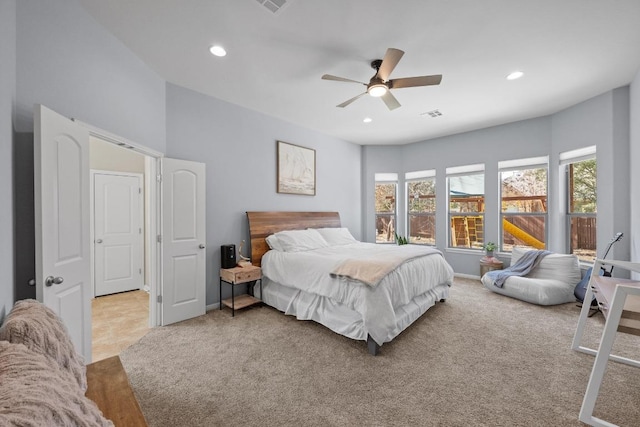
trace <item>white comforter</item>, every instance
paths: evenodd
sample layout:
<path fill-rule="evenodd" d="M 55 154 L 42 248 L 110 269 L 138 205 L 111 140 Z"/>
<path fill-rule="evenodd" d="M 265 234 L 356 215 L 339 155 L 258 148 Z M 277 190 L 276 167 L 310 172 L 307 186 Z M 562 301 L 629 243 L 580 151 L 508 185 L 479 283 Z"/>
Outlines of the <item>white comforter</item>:
<path fill-rule="evenodd" d="M 342 278 L 332 278 L 329 273 L 346 258 L 362 259 L 373 253 L 389 253 L 399 248 L 395 245 L 382 245 L 359 242 L 347 245 L 335 246 L 301 252 L 291 252 L 269 251 L 262 257 L 262 271 L 264 276 L 283 285 L 326 297 L 346 305 L 362 315 L 364 324 L 368 334 L 380 345 L 384 343 L 389 333 L 396 325 L 395 309 L 407 304 L 416 297 L 430 291 L 436 286 L 444 284 L 450 285 L 453 280 L 453 270 L 439 251 L 424 246 L 425 256 L 412 259 L 393 271 L 374 288 L 362 283 L 352 281 Z"/>

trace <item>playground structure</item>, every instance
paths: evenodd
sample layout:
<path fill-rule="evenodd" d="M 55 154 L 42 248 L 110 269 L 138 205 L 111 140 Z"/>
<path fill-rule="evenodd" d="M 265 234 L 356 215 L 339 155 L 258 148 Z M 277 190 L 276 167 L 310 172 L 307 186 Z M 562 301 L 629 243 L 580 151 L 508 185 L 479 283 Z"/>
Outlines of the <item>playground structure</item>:
<path fill-rule="evenodd" d="M 482 216 L 455 216 L 451 217 L 451 242 L 453 247 L 483 248 L 484 242 L 484 225 Z M 526 218 L 520 217 L 520 224 L 516 225 L 505 218 L 503 219 L 502 223 L 504 235 L 504 243 L 510 245 L 519 245 L 532 247 L 538 249 L 545 249 L 545 243 L 537 237 L 544 239 L 544 235 L 540 236 L 536 236 L 536 229 L 540 229 L 539 225 L 540 219 L 535 217 L 530 217 Z"/>

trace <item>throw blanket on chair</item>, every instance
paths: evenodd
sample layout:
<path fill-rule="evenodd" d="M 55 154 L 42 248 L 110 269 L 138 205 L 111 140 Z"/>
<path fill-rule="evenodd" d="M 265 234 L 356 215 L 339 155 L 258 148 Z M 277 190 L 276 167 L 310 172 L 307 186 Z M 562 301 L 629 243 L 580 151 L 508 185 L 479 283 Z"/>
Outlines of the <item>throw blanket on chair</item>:
<path fill-rule="evenodd" d="M 503 270 L 496 270 L 485 273 L 493 280 L 493 284 L 498 287 L 502 288 L 504 283 L 508 277 L 515 276 L 525 276 L 534 269 L 545 256 L 551 253 L 550 251 L 542 250 L 532 250 L 524 253 L 524 255 L 514 264 Z"/>

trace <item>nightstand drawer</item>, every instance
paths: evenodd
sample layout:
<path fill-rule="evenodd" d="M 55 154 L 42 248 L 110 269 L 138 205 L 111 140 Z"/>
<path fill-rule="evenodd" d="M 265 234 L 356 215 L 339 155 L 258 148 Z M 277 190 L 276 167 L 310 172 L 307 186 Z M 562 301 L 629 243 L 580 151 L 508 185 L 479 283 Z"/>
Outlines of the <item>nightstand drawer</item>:
<path fill-rule="evenodd" d="M 229 269 L 220 269 L 220 274 L 223 281 L 234 284 L 238 284 L 257 280 L 261 278 L 261 269 L 258 267 L 253 266 L 249 267 L 237 267 Z"/>

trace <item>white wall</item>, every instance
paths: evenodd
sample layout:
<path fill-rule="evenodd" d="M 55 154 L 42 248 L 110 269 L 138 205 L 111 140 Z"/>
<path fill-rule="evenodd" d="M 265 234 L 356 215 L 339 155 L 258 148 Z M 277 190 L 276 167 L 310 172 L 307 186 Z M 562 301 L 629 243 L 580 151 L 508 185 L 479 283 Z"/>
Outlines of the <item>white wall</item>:
<path fill-rule="evenodd" d="M 0 0 L 0 199 L 3 203 L 0 203 L 0 271 L 2 275 L 2 280 L 0 284 L 0 322 L 13 305 L 14 297 L 13 216 L 13 130 L 12 117 L 15 95 L 16 65 L 16 31 L 15 27 L 16 5 L 16 0 Z"/>
<path fill-rule="evenodd" d="M 170 84 L 167 87 L 167 156 L 206 163 L 207 181 L 207 305 L 219 302 L 218 275 L 220 264 L 220 245 L 233 243 L 238 247 L 242 239 L 249 241 L 246 211 L 339 211 L 343 225 L 351 229 L 355 237 L 360 238 L 361 194 L 360 146 L 342 141 L 250 110 Z M 316 150 L 316 165 L 317 187 L 315 196 L 280 194 L 276 193 L 276 139 L 311 148 Z"/>

